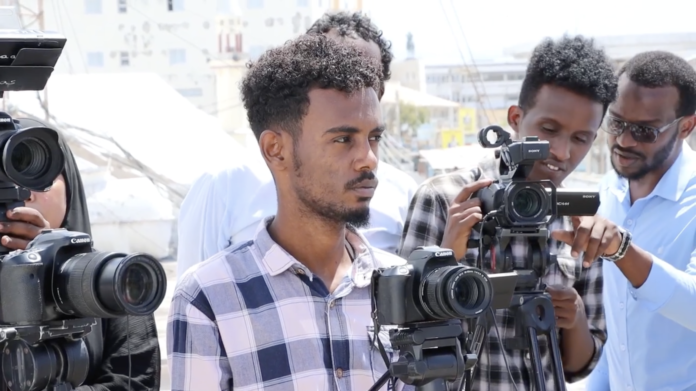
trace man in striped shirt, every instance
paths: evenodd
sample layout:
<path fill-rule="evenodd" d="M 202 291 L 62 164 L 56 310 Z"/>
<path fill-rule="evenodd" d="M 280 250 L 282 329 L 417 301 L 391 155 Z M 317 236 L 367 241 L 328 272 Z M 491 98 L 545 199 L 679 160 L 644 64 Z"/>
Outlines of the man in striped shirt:
<path fill-rule="evenodd" d="M 547 161 L 537 161 L 528 180 L 551 180 L 557 187 L 580 164 L 590 150 L 608 106 L 616 97 L 617 81 L 609 61 L 602 50 L 595 48 L 591 40 L 578 36 L 563 38 L 557 41 L 546 40 L 536 47 L 530 60 L 519 98 L 519 104 L 508 110 L 508 123 L 520 137 L 535 136 L 550 143 L 550 155 Z M 500 161 L 491 155 L 472 167 L 432 178 L 422 184 L 412 200 L 402 240 L 401 255 L 406 256 L 419 246 L 436 245 L 453 250 L 458 259 L 472 265 L 478 254 L 478 250 L 466 248 L 473 226 L 482 219 L 479 199 L 469 197 L 477 190 L 500 178 Z M 606 328 L 602 305 L 602 273 L 601 261 L 584 268 L 578 257 L 571 256 L 570 246 L 551 239 L 548 248 L 557 255 L 557 263 L 547 268 L 541 280 L 547 287 L 552 299 L 559 333 L 563 368 L 568 381 L 578 380 L 588 375 L 599 359 L 606 337 Z M 515 336 L 517 323 L 512 311 L 505 309 L 496 312 L 497 328 L 491 327 L 479 358 L 473 386 L 473 390 L 520 391 L 532 389 L 533 374 L 529 351 L 511 349 L 510 338 Z M 515 269 L 531 269 L 530 245 L 524 239 L 515 238 L 510 245 Z M 548 341 L 543 337 L 539 342 L 547 390 L 557 389 L 553 375 Z M 573 229 L 568 219 L 557 219 L 548 230 Z M 483 265 L 491 263 L 489 253 Z M 498 331 L 503 342 L 503 347 L 498 340 Z M 478 238 L 476 231 L 471 238 Z"/>
<path fill-rule="evenodd" d="M 302 37 L 264 54 L 250 69 L 242 85 L 242 94 L 251 127 L 259 140 L 261 152 L 274 177 L 278 196 L 278 213 L 260 223 L 254 240 L 227 249 L 189 270 L 178 285 L 172 304 L 168 328 L 167 343 L 173 390 L 330 390 L 365 391 L 388 369 L 371 337 L 370 279 L 374 269 L 404 264 L 403 259 L 371 247 L 357 230 L 369 222 L 369 204 L 377 184 L 375 176 L 379 140 L 383 131 L 378 95 L 381 73 L 381 66 L 357 47 L 320 35 Z M 382 389 L 400 389 L 402 385 L 390 383 Z"/>

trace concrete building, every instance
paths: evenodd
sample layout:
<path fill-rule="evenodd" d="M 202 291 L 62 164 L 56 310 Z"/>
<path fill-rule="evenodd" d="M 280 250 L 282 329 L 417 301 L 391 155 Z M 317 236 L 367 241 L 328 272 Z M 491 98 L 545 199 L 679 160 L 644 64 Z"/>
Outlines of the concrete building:
<path fill-rule="evenodd" d="M 336 10 L 359 11 L 363 10 L 364 0 L 239 0 L 240 9 L 244 16 L 244 31 L 243 44 L 250 57 L 255 59 L 268 49 L 279 45 L 304 33 L 321 15 L 330 10 Z"/>
<path fill-rule="evenodd" d="M 216 98 L 215 73 L 207 64 L 228 48 L 222 46 L 215 24 L 215 15 L 234 12 L 236 0 L 199 0 L 195 1 L 175 0 L 64 0 L 58 1 L 18 0 L 22 10 L 23 22 L 27 28 L 58 31 L 69 39 L 56 69 L 59 73 L 157 72 L 182 95 L 203 110 L 214 113 Z M 43 10 L 43 20 L 34 18 L 39 12 Z M 242 49 L 240 44 L 235 49 Z"/>

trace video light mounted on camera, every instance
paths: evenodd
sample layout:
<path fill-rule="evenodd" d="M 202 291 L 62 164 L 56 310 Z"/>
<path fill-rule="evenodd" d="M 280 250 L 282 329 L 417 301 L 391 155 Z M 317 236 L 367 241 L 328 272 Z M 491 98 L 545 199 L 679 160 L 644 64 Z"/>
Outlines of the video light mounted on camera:
<path fill-rule="evenodd" d="M 88 376 L 90 358 L 83 338 L 98 324 L 97 318 L 151 315 L 163 301 L 166 290 L 166 276 L 162 265 L 150 255 L 101 252 L 93 250 L 91 237 L 85 233 L 54 229 L 45 230 L 30 242 L 26 250 L 12 252 L 0 245 L 0 341 L 2 348 L 2 372 L 5 383 L 11 391 L 69 391 L 82 384 Z M 14 119 L 7 113 L 0 113 L 0 221 L 7 221 L 6 211 L 23 206 L 33 191 L 48 192 L 65 165 L 65 154 L 60 145 L 58 132 L 34 120 Z M 66 43 L 66 38 L 57 33 L 25 30 L 0 30 L 0 97 L 7 91 L 39 91 L 44 89 Z"/>

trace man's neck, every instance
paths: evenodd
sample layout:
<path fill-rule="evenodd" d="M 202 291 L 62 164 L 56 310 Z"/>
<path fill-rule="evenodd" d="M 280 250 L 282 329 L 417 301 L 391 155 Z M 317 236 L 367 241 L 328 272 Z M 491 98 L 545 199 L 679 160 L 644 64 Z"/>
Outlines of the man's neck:
<path fill-rule="evenodd" d="M 332 291 L 340 280 L 344 277 L 351 264 L 351 259 L 346 248 L 346 224 L 331 223 L 299 208 L 293 207 L 284 208 L 279 205 L 277 214 L 268 228 L 269 233 L 273 240 L 324 282 L 328 289 Z"/>

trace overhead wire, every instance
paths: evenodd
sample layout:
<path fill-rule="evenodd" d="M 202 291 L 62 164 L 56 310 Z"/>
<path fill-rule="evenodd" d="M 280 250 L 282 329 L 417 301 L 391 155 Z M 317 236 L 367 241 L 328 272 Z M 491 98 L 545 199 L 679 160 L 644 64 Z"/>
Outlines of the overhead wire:
<path fill-rule="evenodd" d="M 447 10 L 445 9 L 444 0 L 439 0 L 439 3 L 453 38 L 454 38 L 459 53 L 462 60 L 462 66 L 463 66 L 476 95 L 478 104 L 483 111 L 490 124 L 491 120 L 490 116 L 482 97 L 483 95 L 479 92 L 477 84 L 475 79 L 472 74 L 472 73 L 467 64 L 466 56 L 464 54 L 459 44 L 453 27 L 449 19 Z"/>

